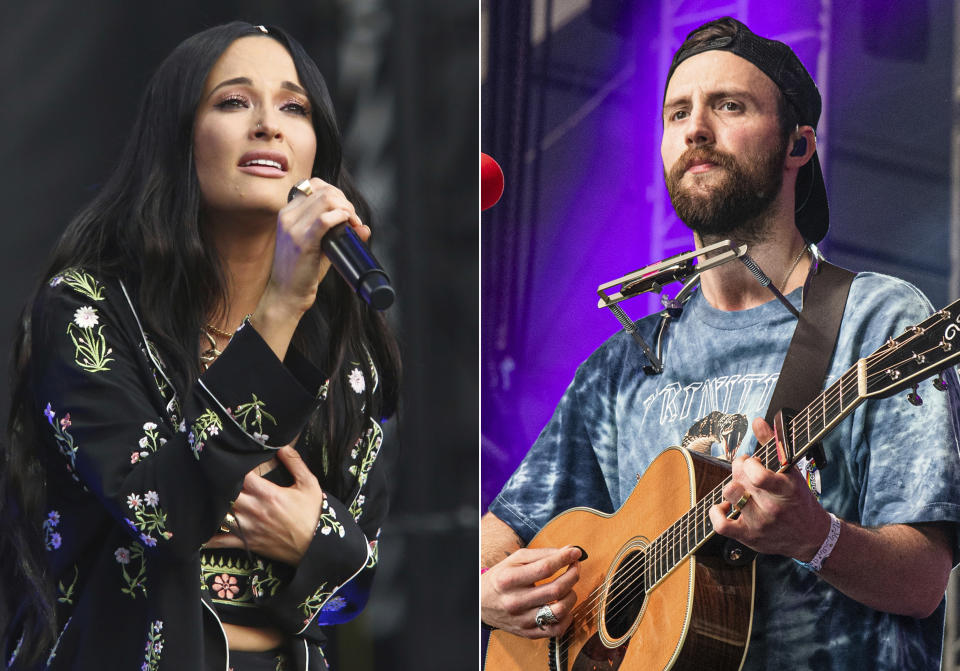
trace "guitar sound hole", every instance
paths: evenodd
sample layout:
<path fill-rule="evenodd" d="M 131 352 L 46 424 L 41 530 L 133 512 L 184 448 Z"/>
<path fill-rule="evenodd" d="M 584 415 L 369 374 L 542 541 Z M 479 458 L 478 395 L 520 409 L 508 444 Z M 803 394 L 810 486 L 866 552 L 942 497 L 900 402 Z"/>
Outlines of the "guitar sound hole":
<path fill-rule="evenodd" d="M 610 582 L 605 610 L 605 629 L 610 638 L 617 639 L 625 635 L 633 625 L 643 606 L 645 599 L 644 562 L 644 552 L 637 550 L 624 555 Z"/>

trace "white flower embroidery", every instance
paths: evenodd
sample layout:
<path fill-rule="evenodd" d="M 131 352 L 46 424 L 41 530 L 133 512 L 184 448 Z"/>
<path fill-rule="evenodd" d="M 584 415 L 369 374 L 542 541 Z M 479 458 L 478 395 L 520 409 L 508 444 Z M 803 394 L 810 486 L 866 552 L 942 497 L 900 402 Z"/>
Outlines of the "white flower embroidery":
<path fill-rule="evenodd" d="M 364 392 L 366 383 L 362 373 L 359 368 L 354 368 L 349 374 L 348 381 L 355 393 L 360 394 Z"/>
<path fill-rule="evenodd" d="M 142 448 L 147 448 L 148 444 L 148 438 L 146 437 L 142 437 L 139 441 L 138 445 Z"/>
<path fill-rule="evenodd" d="M 130 552 L 127 548 L 121 547 L 116 549 L 114 554 L 117 562 L 125 565 L 130 563 Z"/>
<path fill-rule="evenodd" d="M 146 422 L 143 426 L 143 430 L 148 431 L 153 430 L 157 428 L 157 424 L 156 424 L 152 422 Z"/>
<path fill-rule="evenodd" d="M 74 316 L 74 322 L 81 328 L 91 328 L 97 325 L 99 320 L 95 309 L 90 306 L 84 306 L 76 309 Z"/>
<path fill-rule="evenodd" d="M 142 504 L 139 494 L 130 494 L 127 498 L 127 504 L 130 509 L 134 509 L 139 508 Z"/>
<path fill-rule="evenodd" d="M 154 507 L 158 505 L 159 501 L 158 495 L 156 491 L 150 490 L 145 493 L 145 500 L 147 504 Z"/>

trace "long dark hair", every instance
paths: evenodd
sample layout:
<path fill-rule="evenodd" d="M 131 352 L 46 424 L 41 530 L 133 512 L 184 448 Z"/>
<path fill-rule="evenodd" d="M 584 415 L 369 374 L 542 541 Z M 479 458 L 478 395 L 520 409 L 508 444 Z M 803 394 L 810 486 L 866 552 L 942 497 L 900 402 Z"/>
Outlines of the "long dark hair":
<path fill-rule="evenodd" d="M 201 326 L 228 302 L 225 272 L 213 246 L 205 241 L 201 220 L 201 196 L 193 158 L 193 125 L 207 75 L 222 53 L 237 39 L 248 36 L 270 37 L 283 45 L 290 54 L 311 105 L 317 148 L 312 174 L 340 188 L 354 204 L 361 219 L 369 225 L 372 214 L 342 164 L 342 148 L 330 97 L 323 77 L 302 46 L 281 29 L 234 22 L 200 32 L 181 43 L 158 68 L 143 95 L 131 133 L 116 168 L 97 196 L 71 221 L 53 251 L 44 278 L 70 267 L 82 267 L 103 277 L 122 278 L 136 294 L 143 323 L 162 353 L 181 398 L 200 373 L 197 351 Z M 305 457 L 326 490 L 343 495 L 348 483 L 341 465 L 368 422 L 392 414 L 397 404 L 400 368 L 397 346 L 381 314 L 361 302 L 336 272 L 329 272 L 319 287 L 317 300 L 301 321 L 291 344 L 330 376 L 325 411 L 316 413 L 306 430 Z M 32 296 L 20 320 L 14 351 L 12 397 L 7 443 L 0 455 L 0 626 L 4 651 L 10 648 L 14 635 L 25 634 L 20 658 L 38 657 L 55 636 L 52 598 L 46 577 L 40 528 L 45 502 L 43 469 L 37 458 L 31 427 L 35 413 L 27 384 L 31 357 L 29 318 L 34 300 Z M 367 383 L 363 397 L 348 389 L 341 369 L 351 361 L 358 361 Z M 367 359 L 377 367 L 378 379 L 375 386 Z"/>

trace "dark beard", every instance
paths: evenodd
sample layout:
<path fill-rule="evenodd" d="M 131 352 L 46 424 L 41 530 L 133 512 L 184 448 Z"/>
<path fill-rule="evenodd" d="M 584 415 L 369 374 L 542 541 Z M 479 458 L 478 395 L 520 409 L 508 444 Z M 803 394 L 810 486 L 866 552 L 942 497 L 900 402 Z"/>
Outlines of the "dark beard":
<path fill-rule="evenodd" d="M 765 214 L 778 195 L 783 181 L 783 161 L 786 150 L 786 141 L 781 141 L 771 152 L 739 162 L 734 156 L 709 147 L 692 148 L 686 151 L 665 174 L 666 185 L 674 208 L 679 218 L 704 241 L 732 237 L 740 242 L 763 241 L 768 225 Z M 689 161 L 697 159 L 710 161 L 724 170 L 723 179 L 706 193 L 700 193 L 696 188 L 680 186 Z"/>

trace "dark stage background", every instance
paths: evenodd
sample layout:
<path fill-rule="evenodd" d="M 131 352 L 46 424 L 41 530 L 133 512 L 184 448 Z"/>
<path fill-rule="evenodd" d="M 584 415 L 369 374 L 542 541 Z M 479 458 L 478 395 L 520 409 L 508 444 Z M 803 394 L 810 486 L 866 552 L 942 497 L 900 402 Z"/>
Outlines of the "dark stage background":
<path fill-rule="evenodd" d="M 478 4 L 473 0 L 314 0 L 296 3 L 211 0 L 148 3 L 100 0 L 73 3 L 41 1 L 4 3 L 5 22 L 0 30 L 0 79 L 4 85 L 0 110 L 0 154 L 6 157 L 0 178 L 0 199 L 6 211 L 0 255 L 0 347 L 8 353 L 14 321 L 51 245 L 76 209 L 91 198 L 112 167 L 130 126 L 137 99 L 152 71 L 178 42 L 201 29 L 237 18 L 257 23 L 282 25 L 307 47 L 328 79 L 346 142 L 347 162 L 376 211 L 376 252 L 393 279 L 399 298 L 390 312 L 404 349 L 405 385 L 403 405 L 382 458 L 393 460 L 392 513 L 382 532 L 381 563 L 372 601 L 361 618 L 339 629 L 333 640 L 335 667 L 352 671 L 473 668 L 476 658 L 477 456 L 477 272 Z M 4 424 L 8 390 L 4 385 Z"/>

